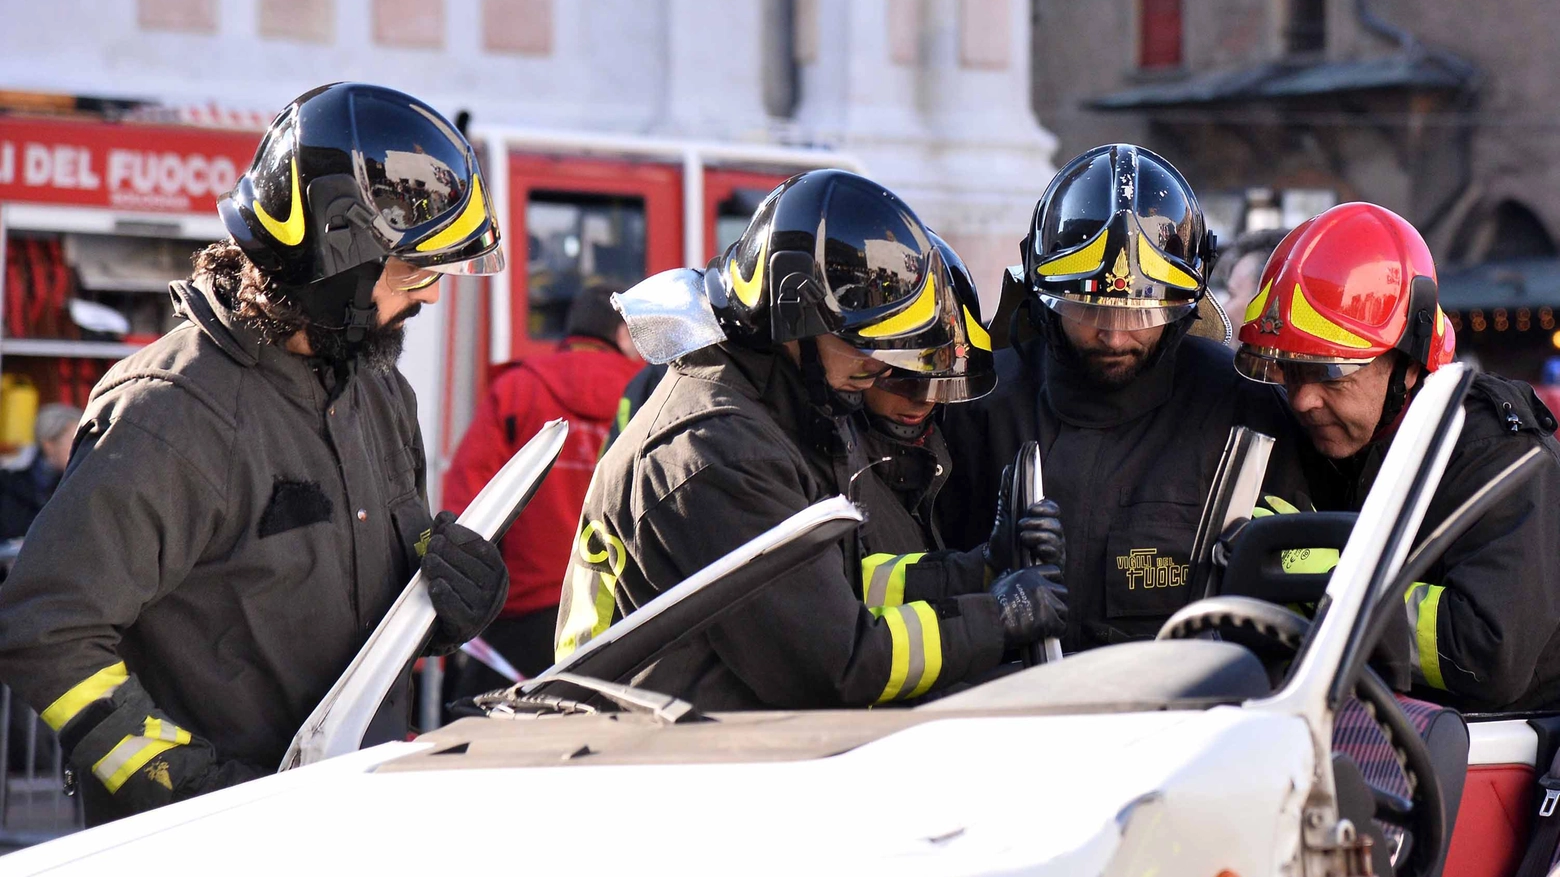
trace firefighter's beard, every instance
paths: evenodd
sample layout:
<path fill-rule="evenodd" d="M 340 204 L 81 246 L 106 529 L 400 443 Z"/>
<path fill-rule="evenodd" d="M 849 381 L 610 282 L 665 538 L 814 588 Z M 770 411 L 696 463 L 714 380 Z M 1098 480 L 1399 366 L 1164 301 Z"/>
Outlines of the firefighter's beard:
<path fill-rule="evenodd" d="M 420 304 L 413 303 L 385 324 L 367 330 L 362 341 L 356 346 L 356 354 L 363 366 L 376 374 L 387 375 L 394 370 L 404 346 L 405 322 L 419 312 Z M 332 362 L 347 360 L 351 354 L 344 329 L 323 328 L 310 323 L 305 328 L 310 347 L 316 355 Z"/>
<path fill-rule="evenodd" d="M 1081 345 L 1074 339 L 1070 339 L 1087 380 L 1099 388 L 1107 390 L 1118 390 L 1132 383 L 1144 370 L 1159 341 L 1147 346 L 1111 347 Z"/>

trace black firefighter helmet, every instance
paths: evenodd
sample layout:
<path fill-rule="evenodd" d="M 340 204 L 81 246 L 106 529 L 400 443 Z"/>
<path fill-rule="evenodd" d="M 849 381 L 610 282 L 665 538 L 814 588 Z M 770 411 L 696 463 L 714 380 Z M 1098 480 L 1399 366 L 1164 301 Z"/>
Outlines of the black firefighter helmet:
<path fill-rule="evenodd" d="M 295 302 L 320 327 L 349 329 L 349 340 L 373 319 L 372 290 L 390 256 L 426 271 L 455 274 L 491 274 L 503 269 L 498 226 L 471 147 L 463 135 L 439 113 L 413 97 L 391 89 L 359 83 L 336 83 L 311 90 L 290 103 L 269 126 L 250 168 L 218 203 L 219 215 L 236 244 L 277 283 L 281 295 Z"/>
<path fill-rule="evenodd" d="M 1111 144 L 1090 149 L 1073 159 L 1058 172 L 1035 208 L 1031 229 L 1023 244 L 1023 267 L 1028 289 L 1056 314 L 1103 329 L 1136 330 L 1175 322 L 1195 312 L 1206 293 L 1206 277 L 1214 258 L 1215 238 L 1206 228 L 1203 213 L 1186 179 L 1167 161 L 1149 150 L 1126 144 Z"/>
<path fill-rule="evenodd" d="M 955 299 L 961 309 L 961 318 L 951 326 L 954 342 L 938 350 L 939 367 L 920 374 L 894 368 L 876 380 L 875 387 L 918 401 L 952 403 L 975 400 L 989 394 L 997 382 L 991 338 L 985 328 L 976 286 L 967 266 L 947 242 L 933 232 L 929 234 L 949 271 Z"/>
<path fill-rule="evenodd" d="M 962 376 L 985 333 L 977 317 L 959 301 L 950 264 L 927 229 L 905 203 L 878 183 L 841 170 L 816 170 L 794 176 L 765 197 L 744 234 L 709 265 L 705 275 L 706 291 L 715 314 L 731 338 L 758 337 L 778 344 L 832 333 L 856 347 L 866 356 L 889 364 L 909 376 Z"/>

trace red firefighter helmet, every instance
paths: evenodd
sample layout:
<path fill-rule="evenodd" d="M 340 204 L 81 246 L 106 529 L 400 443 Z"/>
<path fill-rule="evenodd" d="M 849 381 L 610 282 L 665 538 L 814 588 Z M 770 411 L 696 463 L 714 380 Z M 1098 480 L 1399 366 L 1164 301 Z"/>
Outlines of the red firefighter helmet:
<path fill-rule="evenodd" d="M 1424 239 L 1409 222 L 1386 208 L 1366 203 L 1346 203 L 1332 208 L 1294 228 L 1275 249 L 1264 269 L 1257 294 L 1245 311 L 1235 366 L 1242 375 L 1260 382 L 1300 384 L 1343 378 L 1390 350 L 1399 350 L 1429 372 L 1453 360 L 1455 336 L 1438 304 L 1435 267 Z"/>

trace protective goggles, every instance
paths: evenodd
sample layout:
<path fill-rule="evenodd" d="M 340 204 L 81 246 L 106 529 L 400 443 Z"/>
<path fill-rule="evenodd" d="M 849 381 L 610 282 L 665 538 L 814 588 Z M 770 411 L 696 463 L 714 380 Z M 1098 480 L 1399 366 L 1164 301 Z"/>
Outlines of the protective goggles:
<path fill-rule="evenodd" d="M 1082 294 L 1054 294 L 1040 293 L 1040 300 L 1058 315 L 1082 324 L 1109 331 L 1135 331 L 1173 323 L 1197 310 L 1197 301 L 1162 301 L 1086 295 Z"/>
<path fill-rule="evenodd" d="M 441 279 L 442 273 L 429 268 L 416 266 L 395 257 L 391 257 L 386 260 L 382 279 L 392 290 L 400 292 L 413 292 L 431 287 Z"/>
<path fill-rule="evenodd" d="M 995 388 L 997 380 L 994 371 L 955 376 L 926 377 L 895 368 L 876 378 L 873 387 L 916 402 L 957 403 L 972 401 L 988 394 Z"/>
<path fill-rule="evenodd" d="M 1368 365 L 1373 359 L 1349 360 L 1305 356 L 1271 348 L 1254 348 L 1244 345 L 1235 352 L 1234 369 L 1242 376 L 1250 380 L 1262 383 L 1290 386 L 1336 381 L 1348 377 Z"/>

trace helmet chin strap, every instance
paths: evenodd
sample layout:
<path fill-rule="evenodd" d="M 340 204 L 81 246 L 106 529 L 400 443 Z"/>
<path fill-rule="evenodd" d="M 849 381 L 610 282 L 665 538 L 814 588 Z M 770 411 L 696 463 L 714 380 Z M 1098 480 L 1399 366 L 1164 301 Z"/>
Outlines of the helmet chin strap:
<path fill-rule="evenodd" d="M 818 447 L 833 453 L 849 442 L 844 437 L 847 427 L 844 421 L 863 407 L 864 395 L 860 392 L 839 392 L 828 383 L 826 370 L 823 366 L 815 336 L 798 339 L 800 354 L 800 368 L 804 389 L 807 395 L 811 414 L 807 428 L 810 440 Z"/>
<path fill-rule="evenodd" d="M 1406 386 L 1406 375 L 1411 362 L 1407 356 L 1394 352 L 1395 359 L 1385 395 L 1382 413 L 1371 439 L 1372 443 L 1381 441 L 1394 431 L 1400 418 L 1418 387 L 1418 381 L 1412 390 Z"/>
<path fill-rule="evenodd" d="M 383 262 L 377 260 L 364 263 L 348 270 L 287 292 L 287 296 L 301 307 L 306 317 L 318 328 L 343 332 L 349 359 L 355 358 L 370 330 L 377 324 L 378 310 L 373 299 L 373 292 L 383 272 Z"/>

